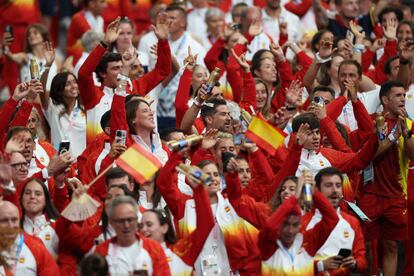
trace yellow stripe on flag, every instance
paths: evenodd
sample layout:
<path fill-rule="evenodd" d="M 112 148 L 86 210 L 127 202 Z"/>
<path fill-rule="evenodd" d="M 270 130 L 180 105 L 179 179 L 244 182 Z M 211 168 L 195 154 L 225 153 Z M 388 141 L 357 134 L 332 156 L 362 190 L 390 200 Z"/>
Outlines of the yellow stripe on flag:
<path fill-rule="evenodd" d="M 160 161 L 155 157 L 137 144 L 135 144 L 129 148 L 118 158 L 116 162 L 118 166 L 119 166 L 137 179 L 138 182 L 142 183 L 152 178 L 152 177 L 158 170 L 162 165 Z"/>
<path fill-rule="evenodd" d="M 266 121 L 261 114 L 257 114 L 252 120 L 247 130 L 246 135 L 247 137 L 266 150 L 270 153 L 273 154 L 279 146 L 283 144 L 284 140 L 287 135 L 282 131 L 278 129 Z"/>

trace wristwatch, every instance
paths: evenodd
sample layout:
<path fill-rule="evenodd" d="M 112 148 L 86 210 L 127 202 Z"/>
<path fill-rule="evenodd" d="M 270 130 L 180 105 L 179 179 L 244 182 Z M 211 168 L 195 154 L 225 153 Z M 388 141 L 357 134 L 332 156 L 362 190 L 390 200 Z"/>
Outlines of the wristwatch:
<path fill-rule="evenodd" d="M 320 57 L 320 56 L 319 52 L 317 52 L 315 58 L 316 56 L 316 60 L 318 64 L 322 64 L 327 62 L 331 60 L 332 60 L 332 56 L 329 57 L 324 59 Z"/>
<path fill-rule="evenodd" d="M 394 143 L 397 139 L 392 132 L 387 136 L 389 137 L 387 137 L 390 142 L 393 143 Z"/>

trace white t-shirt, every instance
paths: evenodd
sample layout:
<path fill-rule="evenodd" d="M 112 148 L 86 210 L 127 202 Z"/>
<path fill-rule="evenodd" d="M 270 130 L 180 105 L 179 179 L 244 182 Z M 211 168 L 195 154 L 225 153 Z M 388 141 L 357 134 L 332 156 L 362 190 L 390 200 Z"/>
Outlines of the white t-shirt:
<path fill-rule="evenodd" d="M 75 107 L 69 116 L 67 113 L 61 113 L 64 109 L 63 105 L 55 105 L 50 98 L 48 109 L 44 111 L 45 117 L 49 124 L 51 128 L 51 142 L 54 148 L 58 149 L 59 145 L 62 140 L 67 139 L 70 141 L 70 149 L 72 156 L 76 157 L 82 153 L 86 146 L 86 117 L 84 112 L 78 107 L 78 103 L 76 101 Z"/>
<path fill-rule="evenodd" d="M 130 275 L 136 270 L 147 270 L 148 275 L 152 275 L 153 271 L 153 267 L 152 260 L 148 252 L 141 247 L 140 242 L 136 241 L 134 244 L 128 247 L 121 247 L 114 243 L 110 243 L 108 251 L 108 255 L 106 257 L 109 267 L 110 275 Z"/>
<path fill-rule="evenodd" d="M 138 47 L 138 51 L 144 53 L 148 56 L 152 56 L 150 54 L 150 47 L 155 44 L 157 44 L 158 40 L 154 32 L 152 31 L 150 31 L 141 38 Z M 149 58 L 149 68 L 147 69 L 151 70 L 155 67 L 156 59 Z"/>
<path fill-rule="evenodd" d="M 282 22 L 287 22 L 288 33 L 288 37 L 289 41 L 297 42 L 301 38 L 302 24 L 298 16 L 288 11 L 282 7 L 279 19 Z M 266 33 L 271 37 L 273 41 L 278 42 L 280 34 L 279 24 L 278 20 L 273 18 L 268 15 L 265 9 L 263 9 L 262 12 L 263 28 L 265 33 Z"/>
<path fill-rule="evenodd" d="M 190 11 L 187 15 L 187 31 L 191 33 L 194 37 L 200 40 L 205 37 L 207 36 L 207 25 L 205 21 L 205 16 L 208 9 L 206 8 L 202 8 L 198 9 L 198 8 Z"/>

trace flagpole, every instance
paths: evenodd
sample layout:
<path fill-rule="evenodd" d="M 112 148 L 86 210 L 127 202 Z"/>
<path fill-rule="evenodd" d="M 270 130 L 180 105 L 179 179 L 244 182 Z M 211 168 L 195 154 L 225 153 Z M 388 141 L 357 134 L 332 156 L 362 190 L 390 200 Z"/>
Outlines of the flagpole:
<path fill-rule="evenodd" d="M 114 163 L 111 163 L 111 164 L 106 167 L 108 168 L 106 168 L 98 175 L 87 185 L 89 189 L 93 184 L 94 184 L 105 174 L 112 168 Z"/>

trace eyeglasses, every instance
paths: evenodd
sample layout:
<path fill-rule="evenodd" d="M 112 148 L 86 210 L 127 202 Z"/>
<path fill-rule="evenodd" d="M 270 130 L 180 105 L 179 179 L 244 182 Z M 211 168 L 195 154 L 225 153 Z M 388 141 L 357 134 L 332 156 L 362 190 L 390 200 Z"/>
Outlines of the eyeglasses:
<path fill-rule="evenodd" d="M 17 170 L 23 169 L 24 168 L 28 168 L 28 163 L 26 162 L 22 162 L 18 163 L 10 164 L 10 166 Z"/>
<path fill-rule="evenodd" d="M 133 222 L 137 223 L 137 217 L 135 216 L 136 217 L 132 217 L 120 219 L 112 219 L 113 222 L 119 225 L 124 225 L 125 223 L 130 224 L 135 223 Z"/>

